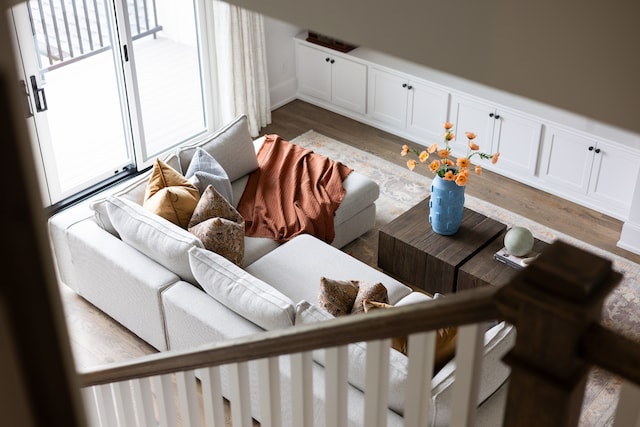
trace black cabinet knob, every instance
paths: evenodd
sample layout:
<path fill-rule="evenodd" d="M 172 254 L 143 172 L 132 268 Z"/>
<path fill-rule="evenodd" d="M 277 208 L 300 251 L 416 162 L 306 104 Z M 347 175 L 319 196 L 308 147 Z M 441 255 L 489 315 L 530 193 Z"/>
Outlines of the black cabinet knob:
<path fill-rule="evenodd" d="M 330 60 L 330 58 L 328 57 L 324 59 L 326 60 L 324 61 L 329 62 Z"/>
<path fill-rule="evenodd" d="M 406 88 L 409 90 L 412 90 L 413 87 L 410 85 Z"/>
<path fill-rule="evenodd" d="M 595 153 L 598 153 L 596 154 L 600 153 L 601 150 L 598 148 L 596 150 L 595 148 Z"/>
<path fill-rule="evenodd" d="M 331 64 L 335 63 L 335 60 L 333 59 L 332 58 L 330 62 Z"/>
<path fill-rule="evenodd" d="M 404 88 L 406 88 L 408 86 L 407 83 L 403 83 L 402 86 Z"/>
<path fill-rule="evenodd" d="M 496 114 L 494 118 L 497 119 L 501 118 L 500 117 L 500 115 Z"/>
<path fill-rule="evenodd" d="M 489 116 L 489 117 L 493 118 L 494 117 L 494 113 L 490 113 Z"/>
<path fill-rule="evenodd" d="M 589 151 L 593 151 L 594 150 L 594 146 L 589 146 L 588 149 Z"/>

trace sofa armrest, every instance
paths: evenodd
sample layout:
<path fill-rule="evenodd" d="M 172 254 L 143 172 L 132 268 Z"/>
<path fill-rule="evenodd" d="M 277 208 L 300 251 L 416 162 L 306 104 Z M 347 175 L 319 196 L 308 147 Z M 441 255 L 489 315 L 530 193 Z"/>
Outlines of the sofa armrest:
<path fill-rule="evenodd" d="M 141 338 L 159 350 L 167 350 L 164 328 L 164 316 L 162 310 L 161 291 L 180 280 L 178 276 L 123 242 L 100 227 L 93 221 L 82 221 L 69 228 L 67 234 L 69 252 L 74 269 L 73 280 L 73 288 L 86 299 L 122 324 Z"/>
<path fill-rule="evenodd" d="M 484 342 L 484 355 L 482 359 L 482 370 L 479 390 L 478 405 L 482 404 L 494 394 L 508 379 L 510 372 L 510 368 L 502 362 L 502 357 L 514 346 L 516 331 L 514 326 L 505 322 L 501 322 L 491 328 L 485 333 Z M 454 358 L 443 367 L 432 379 L 432 400 L 433 404 L 432 425 L 437 426 L 448 425 L 452 403 L 452 387 L 454 380 L 456 362 Z"/>

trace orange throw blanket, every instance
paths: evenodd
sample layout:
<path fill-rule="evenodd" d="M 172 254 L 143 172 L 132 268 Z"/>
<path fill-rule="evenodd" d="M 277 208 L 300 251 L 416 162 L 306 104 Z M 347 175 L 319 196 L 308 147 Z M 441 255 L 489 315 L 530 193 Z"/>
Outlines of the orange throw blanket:
<path fill-rule="evenodd" d="M 277 135 L 266 135 L 264 143 L 257 153 L 259 168 L 249 176 L 247 185 L 239 202 L 237 210 L 245 218 L 245 235 L 256 237 L 268 237 L 280 242 L 285 242 L 300 234 L 306 233 L 331 243 L 335 237 L 334 222 L 334 214 L 346 194 L 342 182 L 352 172 L 351 168 L 299 146 L 286 141 Z"/>

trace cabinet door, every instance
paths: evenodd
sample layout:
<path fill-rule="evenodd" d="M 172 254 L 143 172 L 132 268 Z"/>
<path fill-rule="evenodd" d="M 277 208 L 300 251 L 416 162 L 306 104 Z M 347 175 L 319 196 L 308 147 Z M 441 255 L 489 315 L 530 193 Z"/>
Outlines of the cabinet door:
<path fill-rule="evenodd" d="M 525 175 L 535 175 L 539 151 L 542 125 L 540 122 L 510 110 L 499 109 L 494 117 L 495 121 L 493 142 L 489 154 L 500 152 L 499 162 L 492 168 L 498 171 L 507 171 L 520 176 Z"/>
<path fill-rule="evenodd" d="M 332 87 L 332 102 L 333 104 L 364 115 L 366 111 L 367 71 L 367 66 L 361 63 L 349 60 L 342 57 L 331 58 L 332 77 L 331 75 Z"/>
<path fill-rule="evenodd" d="M 466 131 L 474 132 L 477 136 L 475 141 L 480 147 L 480 151 L 488 153 L 492 151 L 493 130 L 495 122 L 495 107 L 489 104 L 483 103 L 470 98 L 454 95 L 451 99 L 451 109 L 449 117 L 449 121 L 454 124 L 454 133 L 455 137 L 451 144 L 454 156 L 466 156 L 468 152 L 468 141 L 465 135 Z"/>
<path fill-rule="evenodd" d="M 396 128 L 404 129 L 406 125 L 408 86 L 407 80 L 402 76 L 383 71 L 374 67 L 370 67 L 369 74 L 369 88 L 368 111 L 370 116 L 376 120 Z"/>
<path fill-rule="evenodd" d="M 594 149 L 596 141 L 580 134 L 552 127 L 546 127 L 542 157 L 540 175 L 551 187 L 565 189 L 583 195 L 587 193 L 593 160 Z"/>
<path fill-rule="evenodd" d="M 407 131 L 419 138 L 424 139 L 424 145 L 428 146 L 434 143 L 442 141 L 442 136 L 444 132 L 443 123 L 447 120 L 447 116 L 449 105 L 449 93 L 441 89 L 417 82 L 409 82 L 409 94 L 407 120 Z"/>
<path fill-rule="evenodd" d="M 637 177 L 640 172 L 640 154 L 621 146 L 599 140 L 593 151 L 594 158 L 589 187 L 589 196 L 602 202 L 610 210 L 627 213 L 631 207 Z"/>
<path fill-rule="evenodd" d="M 330 56 L 326 53 L 320 50 L 297 43 L 297 56 L 298 90 L 302 93 L 329 102 L 331 101 L 331 69 Z"/>

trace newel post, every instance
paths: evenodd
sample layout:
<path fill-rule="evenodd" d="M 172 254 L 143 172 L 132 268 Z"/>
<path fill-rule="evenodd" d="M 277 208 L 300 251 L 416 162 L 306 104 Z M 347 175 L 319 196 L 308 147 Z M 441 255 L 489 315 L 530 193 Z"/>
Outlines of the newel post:
<path fill-rule="evenodd" d="M 577 426 L 589 367 L 580 357 L 580 342 L 590 324 L 599 321 L 604 299 L 620 280 L 621 275 L 613 270 L 610 261 L 557 240 L 552 245 L 497 294 L 497 302 L 507 320 L 517 326 L 517 337 L 515 346 L 503 360 L 511 367 L 511 374 L 504 422 L 504 426 Z"/>

